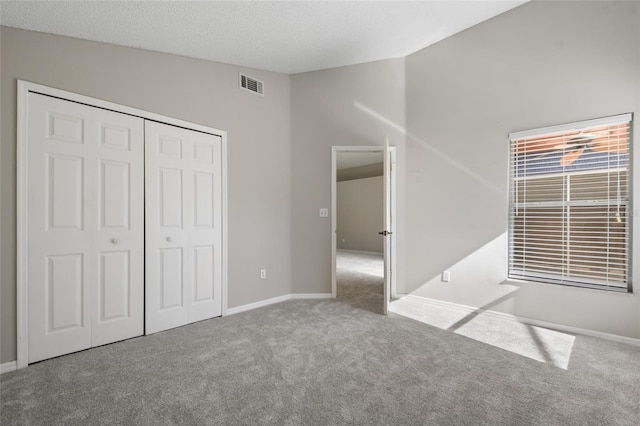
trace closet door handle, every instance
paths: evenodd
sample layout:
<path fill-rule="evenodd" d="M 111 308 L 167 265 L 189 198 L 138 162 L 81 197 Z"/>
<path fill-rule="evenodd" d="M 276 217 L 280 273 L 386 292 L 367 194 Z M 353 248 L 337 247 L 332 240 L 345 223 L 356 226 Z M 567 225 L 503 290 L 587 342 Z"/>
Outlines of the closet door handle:
<path fill-rule="evenodd" d="M 173 241 L 173 237 L 169 236 L 167 236 L 166 239 L 167 242 L 171 242 Z"/>
<path fill-rule="evenodd" d="M 111 238 L 111 240 L 110 240 L 113 245 L 114 243 L 114 245 L 119 243 L 119 240 L 116 238 Z"/>

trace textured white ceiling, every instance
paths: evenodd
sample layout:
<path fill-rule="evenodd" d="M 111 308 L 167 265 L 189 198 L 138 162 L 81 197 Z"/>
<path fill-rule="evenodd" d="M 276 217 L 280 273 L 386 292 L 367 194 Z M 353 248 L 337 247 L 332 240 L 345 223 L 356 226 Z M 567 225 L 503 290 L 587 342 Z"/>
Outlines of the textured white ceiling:
<path fill-rule="evenodd" d="M 0 24 L 7 26 L 210 60 L 291 74 L 405 56 L 456 33 L 522 4 L 526 0 L 504 1 L 468 1 L 338 1 L 198 1 L 98 1 L 39 1 L 2 1 L 0 5 Z"/>

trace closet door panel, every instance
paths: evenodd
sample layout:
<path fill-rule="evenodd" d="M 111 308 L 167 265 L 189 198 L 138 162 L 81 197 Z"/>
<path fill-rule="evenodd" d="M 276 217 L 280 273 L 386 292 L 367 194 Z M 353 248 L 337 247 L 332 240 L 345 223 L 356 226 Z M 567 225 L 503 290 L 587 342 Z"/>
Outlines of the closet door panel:
<path fill-rule="evenodd" d="M 147 282 L 146 305 L 146 333 L 152 333 L 188 323 L 221 315 L 221 206 L 221 139 L 216 136 L 153 122 L 145 122 L 146 222 L 146 278 Z"/>
<path fill-rule="evenodd" d="M 100 109 L 92 108 L 91 132 L 95 134 L 95 154 L 93 166 L 95 187 L 93 212 L 96 225 L 92 233 L 93 251 L 92 280 L 96 286 L 93 296 L 93 322 L 92 345 L 96 346 L 141 335 L 144 329 L 144 189 L 143 177 L 144 157 L 144 121 L 139 118 Z"/>
<path fill-rule="evenodd" d="M 222 261 L 221 197 L 222 193 L 221 178 L 221 137 L 194 132 L 192 136 L 192 153 L 190 172 L 192 177 L 194 202 L 192 214 L 190 238 L 191 242 L 194 274 L 191 303 L 189 311 L 189 322 L 197 321 L 221 315 L 222 305 L 221 301 Z"/>
<path fill-rule="evenodd" d="M 28 254 L 28 363 L 143 334 L 144 305 L 143 200 L 143 119 L 137 118 L 42 95 L 31 93 L 29 99 L 27 154 L 28 158 Z"/>
<path fill-rule="evenodd" d="M 91 189 L 90 169 L 87 165 L 91 160 L 91 136 L 87 131 L 90 121 L 90 110 L 83 106 L 36 94 L 29 94 L 29 104 L 27 152 L 29 166 L 27 180 L 28 208 L 27 214 L 28 232 L 27 275 L 29 304 L 28 309 L 28 362 L 34 362 L 91 347 L 91 318 L 90 314 L 91 286 L 90 268 L 91 250 L 90 233 L 93 219 L 89 213 L 90 208 L 89 197 Z"/>
<path fill-rule="evenodd" d="M 187 143 L 181 129 L 153 122 L 145 121 L 145 190 L 146 208 L 145 212 L 146 246 L 146 313 L 145 330 L 147 334 L 187 324 L 187 310 L 186 301 L 189 281 L 188 272 L 188 240 L 184 225 L 186 205 L 190 200 L 186 199 L 188 194 L 184 177 L 184 157 L 183 152 Z"/>

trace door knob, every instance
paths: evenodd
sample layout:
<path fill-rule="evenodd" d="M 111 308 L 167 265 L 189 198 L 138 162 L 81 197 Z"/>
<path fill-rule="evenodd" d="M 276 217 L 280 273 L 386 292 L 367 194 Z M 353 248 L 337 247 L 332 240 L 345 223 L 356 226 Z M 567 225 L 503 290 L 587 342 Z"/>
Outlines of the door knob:
<path fill-rule="evenodd" d="M 167 242 L 171 242 L 173 241 L 173 237 L 169 236 L 167 236 L 166 239 Z"/>
<path fill-rule="evenodd" d="M 119 242 L 120 241 L 116 238 L 111 238 L 111 240 L 110 240 L 112 244 L 118 244 Z"/>

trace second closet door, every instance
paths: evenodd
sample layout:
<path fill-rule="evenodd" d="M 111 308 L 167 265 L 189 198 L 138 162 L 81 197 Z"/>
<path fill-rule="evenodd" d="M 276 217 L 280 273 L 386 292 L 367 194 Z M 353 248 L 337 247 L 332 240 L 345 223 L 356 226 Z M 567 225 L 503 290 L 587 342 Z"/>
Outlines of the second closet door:
<path fill-rule="evenodd" d="M 221 291 L 222 287 L 221 172 L 221 137 L 154 122 L 145 121 L 145 173 L 146 289 L 146 334 L 153 333 L 204 319 L 220 316 L 222 311 Z"/>

